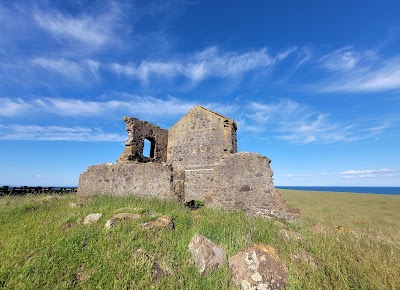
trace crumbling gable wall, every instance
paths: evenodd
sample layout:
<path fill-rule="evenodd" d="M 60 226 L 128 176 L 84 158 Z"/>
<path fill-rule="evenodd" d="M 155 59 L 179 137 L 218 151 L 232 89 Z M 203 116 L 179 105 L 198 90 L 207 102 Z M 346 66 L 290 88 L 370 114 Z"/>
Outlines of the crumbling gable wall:
<path fill-rule="evenodd" d="M 128 117 L 124 117 L 124 121 L 126 124 L 126 130 L 128 133 L 128 138 L 125 144 L 125 150 L 119 158 L 117 163 L 126 163 L 131 161 L 146 162 L 154 162 L 158 163 L 165 162 L 167 158 L 168 131 L 150 123 L 134 118 Z M 151 144 L 150 157 L 143 156 L 144 144 L 146 138 Z"/>
<path fill-rule="evenodd" d="M 236 135 L 237 125 L 233 120 L 213 112 L 200 106 L 197 106 L 191 110 L 169 130 L 168 145 L 168 153 L 167 162 L 176 166 L 184 167 L 185 169 L 204 168 L 218 164 L 219 160 L 226 155 L 237 152 L 237 146 Z"/>

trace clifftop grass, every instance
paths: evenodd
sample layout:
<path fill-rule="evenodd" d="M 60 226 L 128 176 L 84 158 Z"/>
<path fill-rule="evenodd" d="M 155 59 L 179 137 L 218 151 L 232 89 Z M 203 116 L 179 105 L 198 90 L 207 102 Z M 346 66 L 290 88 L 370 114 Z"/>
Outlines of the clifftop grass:
<path fill-rule="evenodd" d="M 69 203 L 78 200 L 77 195 L 71 194 L 48 199 L 44 196 L 0 197 L 0 288 L 9 289 L 205 289 L 234 289 L 227 266 L 206 276 L 199 275 L 187 249 L 190 240 L 195 233 L 201 233 L 216 243 L 224 247 L 229 258 L 249 243 L 265 243 L 275 247 L 288 268 L 290 289 L 400 289 L 400 196 L 388 196 L 295 191 L 281 190 L 291 206 L 301 208 L 303 222 L 296 224 L 284 223 L 280 225 L 271 220 L 248 217 L 239 212 L 228 212 L 203 208 L 193 211 L 172 202 L 131 198 L 98 197 L 86 202 L 82 208 L 71 209 Z M 168 230 L 148 231 L 140 227 L 141 223 L 154 219 L 148 212 L 152 210 L 173 217 L 175 231 Z M 151 281 L 151 262 L 133 253 L 139 248 L 144 249 L 173 271 L 173 275 Z M 136 221 L 122 221 L 114 228 L 108 230 L 104 228 L 105 221 L 120 212 L 141 213 L 141 219 Z M 300 251 L 306 251 L 314 255 L 321 263 L 317 270 L 305 263 L 295 260 L 292 255 Z M 288 241 L 279 237 L 278 232 L 281 225 L 306 237 L 305 241 Z M 98 223 L 86 227 L 80 222 L 88 213 L 101 212 L 103 216 Z"/>

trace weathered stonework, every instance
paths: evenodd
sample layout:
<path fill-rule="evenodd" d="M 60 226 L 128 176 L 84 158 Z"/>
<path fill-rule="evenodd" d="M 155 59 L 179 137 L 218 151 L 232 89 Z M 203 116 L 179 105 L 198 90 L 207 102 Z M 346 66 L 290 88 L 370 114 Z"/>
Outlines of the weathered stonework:
<path fill-rule="evenodd" d="M 167 162 L 176 166 L 182 166 L 186 170 L 196 168 L 208 167 L 217 164 L 221 158 L 229 154 L 237 152 L 236 134 L 237 126 L 235 121 L 215 113 L 199 106 L 190 111 L 169 130 Z"/>
<path fill-rule="evenodd" d="M 176 199 L 174 192 L 170 190 L 170 186 L 172 175 L 172 167 L 167 165 L 162 165 L 155 163 L 150 162 L 146 163 L 118 164 L 103 164 L 90 166 L 87 171 L 82 174 L 79 181 L 78 193 L 84 195 L 104 195 L 125 196 L 132 195 L 146 197 L 155 197 L 165 199 Z"/>
<path fill-rule="evenodd" d="M 155 162 L 159 163 L 164 162 L 167 160 L 168 131 L 152 124 L 135 118 L 124 117 L 124 121 L 126 124 L 126 130 L 128 133 L 128 138 L 125 144 L 125 150 L 119 158 L 118 163 L 124 163 L 132 161 L 147 162 Z M 143 155 L 144 143 L 145 138 L 151 143 L 150 156 L 146 157 Z"/>
<path fill-rule="evenodd" d="M 272 172 L 269 159 L 256 153 L 237 153 L 237 146 L 236 135 L 237 126 L 235 121 L 213 112 L 200 106 L 197 106 L 191 110 L 168 131 L 147 122 L 141 121 L 135 118 L 124 118 L 128 135 L 125 149 L 116 164 L 106 164 L 91 166 L 86 172 L 82 173 L 79 181 L 78 194 L 85 195 L 107 194 L 114 195 L 132 195 L 176 200 L 182 202 L 188 202 L 192 200 L 204 201 L 207 206 L 235 210 L 239 209 L 253 215 L 272 216 L 288 219 L 298 218 L 299 214 L 289 208 L 283 198 L 273 185 Z M 151 142 L 150 157 L 144 157 L 143 152 L 145 138 Z"/>

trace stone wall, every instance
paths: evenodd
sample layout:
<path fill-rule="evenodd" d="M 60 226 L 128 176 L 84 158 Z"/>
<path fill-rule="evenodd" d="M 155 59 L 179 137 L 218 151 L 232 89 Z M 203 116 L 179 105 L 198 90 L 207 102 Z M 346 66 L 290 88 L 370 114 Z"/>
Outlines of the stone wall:
<path fill-rule="evenodd" d="M 208 110 L 199 105 L 190 111 L 169 130 L 168 145 L 168 155 L 167 162 L 176 166 L 180 166 L 186 169 L 201 168 L 207 168 L 218 163 L 221 158 L 228 154 L 237 152 L 236 135 L 236 123 L 232 120 Z"/>
<path fill-rule="evenodd" d="M 242 210 L 252 215 L 273 216 L 287 219 L 296 218 L 296 214 L 293 214 L 280 193 L 275 189 L 272 179 L 273 173 L 270 167 L 270 159 L 257 153 L 238 153 L 226 155 L 222 158 L 219 163 L 208 168 L 185 169 L 185 181 L 184 202 L 195 200 L 204 201 L 207 206 L 218 208 L 224 208 L 232 210 Z"/>
<path fill-rule="evenodd" d="M 96 195 L 128 196 L 130 195 L 146 197 L 155 197 L 163 199 L 170 199 L 177 200 L 179 199 L 171 188 L 171 181 L 173 178 L 173 171 L 171 166 L 154 163 L 148 163 L 116 164 L 103 164 L 91 166 L 80 176 L 78 190 L 78 194 L 87 196 Z"/>
<path fill-rule="evenodd" d="M 297 214 L 292 214 L 288 206 L 280 193 L 275 189 L 272 179 L 273 173 L 270 167 L 270 159 L 257 153 L 238 153 L 225 156 L 221 161 L 220 164 L 216 166 L 214 171 L 213 190 L 204 196 L 205 204 L 211 207 L 224 208 L 234 210 L 240 209 L 253 215 L 272 216 L 283 218 L 295 218 Z"/>
<path fill-rule="evenodd" d="M 184 201 L 187 202 L 194 200 L 204 201 L 206 195 L 210 193 L 214 190 L 215 186 L 214 180 L 215 178 L 215 172 L 214 168 L 209 168 L 203 169 L 191 169 L 185 170 L 185 188 Z"/>
<path fill-rule="evenodd" d="M 164 162 L 167 160 L 168 131 L 152 124 L 135 118 L 124 117 L 124 121 L 126 124 L 126 130 L 128 133 L 128 138 L 126 142 L 124 151 L 117 161 L 120 163 L 126 163 L 131 161 L 148 162 L 155 162 L 159 163 Z M 151 143 L 150 157 L 145 157 L 143 153 L 145 138 Z"/>

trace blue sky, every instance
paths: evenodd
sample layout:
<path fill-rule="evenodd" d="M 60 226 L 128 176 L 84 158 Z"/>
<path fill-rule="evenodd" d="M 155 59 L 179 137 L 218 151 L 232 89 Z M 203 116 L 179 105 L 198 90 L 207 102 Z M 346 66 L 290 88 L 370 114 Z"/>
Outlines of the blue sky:
<path fill-rule="evenodd" d="M 126 138 L 123 116 L 134 116 L 168 129 L 197 103 L 234 119 L 238 122 L 238 151 L 257 152 L 270 157 L 276 185 L 379 186 L 400 186 L 400 16 L 400 3 L 396 1 L 120 1 L 0 1 L 0 184 L 17 185 L 77 186 L 79 175 L 90 165 L 115 161 L 122 152 Z"/>

